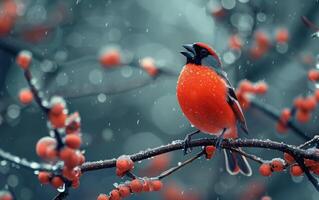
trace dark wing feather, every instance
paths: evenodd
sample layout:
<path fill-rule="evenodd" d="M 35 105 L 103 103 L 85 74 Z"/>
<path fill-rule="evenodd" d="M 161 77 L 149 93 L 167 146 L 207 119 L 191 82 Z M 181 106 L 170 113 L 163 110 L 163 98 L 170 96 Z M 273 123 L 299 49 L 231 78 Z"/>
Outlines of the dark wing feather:
<path fill-rule="evenodd" d="M 226 82 L 228 90 L 227 95 L 227 99 L 228 103 L 232 109 L 236 117 L 236 118 L 244 132 L 247 134 L 248 134 L 248 130 L 245 118 L 243 112 L 239 103 L 234 89 L 228 79 L 227 76 L 226 72 L 225 72 L 221 70 L 216 72 L 226 81 Z"/>

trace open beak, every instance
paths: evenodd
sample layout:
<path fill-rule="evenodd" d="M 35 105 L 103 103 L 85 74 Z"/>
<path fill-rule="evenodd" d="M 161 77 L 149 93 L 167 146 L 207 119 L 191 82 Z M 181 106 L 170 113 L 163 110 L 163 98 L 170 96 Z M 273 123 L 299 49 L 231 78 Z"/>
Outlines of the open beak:
<path fill-rule="evenodd" d="M 180 53 L 185 56 L 187 59 L 188 60 L 193 60 L 195 56 L 195 51 L 193 45 L 194 44 L 186 44 L 182 46 L 188 51 L 184 51 Z"/>

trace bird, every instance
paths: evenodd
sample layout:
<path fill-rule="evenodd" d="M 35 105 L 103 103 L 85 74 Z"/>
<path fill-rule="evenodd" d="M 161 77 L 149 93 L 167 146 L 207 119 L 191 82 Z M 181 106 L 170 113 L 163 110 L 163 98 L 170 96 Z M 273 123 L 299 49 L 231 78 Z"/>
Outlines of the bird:
<path fill-rule="evenodd" d="M 185 139 L 184 153 L 188 153 L 188 146 L 192 136 L 200 132 L 212 135 L 218 136 L 216 147 L 221 147 L 221 142 L 223 138 L 238 138 L 238 133 L 237 124 L 239 124 L 242 130 L 248 134 L 248 130 L 245 118 L 234 89 L 227 77 L 227 73 L 223 70 L 221 61 L 218 55 L 210 46 L 205 43 L 197 42 L 197 43 L 182 45 L 187 50 L 180 53 L 186 57 L 186 62 L 178 78 L 176 90 L 177 99 L 183 113 L 192 125 L 199 130 L 187 135 Z M 238 153 L 227 149 L 223 149 L 225 155 L 226 169 L 232 176 L 240 173 L 249 177 L 252 173 L 251 168 L 245 157 Z"/>

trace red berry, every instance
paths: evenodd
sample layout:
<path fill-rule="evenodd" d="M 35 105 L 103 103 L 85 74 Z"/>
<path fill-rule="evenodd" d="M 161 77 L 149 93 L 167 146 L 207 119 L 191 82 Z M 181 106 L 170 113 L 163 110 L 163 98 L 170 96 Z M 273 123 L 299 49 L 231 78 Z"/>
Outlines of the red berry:
<path fill-rule="evenodd" d="M 81 125 L 80 122 L 80 116 L 78 112 L 75 112 L 68 116 L 67 120 L 66 121 L 66 134 L 70 134 L 74 133 L 75 134 L 79 134 Z"/>
<path fill-rule="evenodd" d="M 53 160 L 57 158 L 58 152 L 55 148 L 47 148 L 46 153 L 46 159 L 51 160 Z"/>
<path fill-rule="evenodd" d="M 77 179 L 76 172 L 72 169 L 69 168 L 65 166 L 62 171 L 62 173 L 63 177 L 64 177 L 69 180 L 71 181 Z"/>
<path fill-rule="evenodd" d="M 80 136 L 77 134 L 68 134 L 67 136 L 66 134 L 65 141 L 66 145 L 71 148 L 75 149 L 79 149 L 81 145 L 82 141 Z"/>
<path fill-rule="evenodd" d="M 33 100 L 33 96 L 32 92 L 28 89 L 24 89 L 20 91 L 19 94 L 19 101 L 23 104 L 30 104 Z"/>
<path fill-rule="evenodd" d="M 316 103 L 316 101 L 315 97 L 311 96 L 307 97 L 304 101 L 304 109 L 308 110 L 306 111 L 311 111 L 315 109 L 317 101 Z"/>
<path fill-rule="evenodd" d="M 289 121 L 291 117 L 291 110 L 288 108 L 284 108 L 281 113 L 280 117 L 281 121 L 285 123 Z"/>
<path fill-rule="evenodd" d="M 122 198 L 128 197 L 130 194 L 130 188 L 126 186 L 120 186 L 119 189 L 119 193 Z"/>
<path fill-rule="evenodd" d="M 79 165 L 83 164 L 85 161 L 85 157 L 82 153 L 78 153 L 79 163 Z"/>
<path fill-rule="evenodd" d="M 111 191 L 110 195 L 110 199 L 113 200 L 120 200 L 121 196 L 120 198 L 120 194 L 118 190 L 116 189 L 115 189 Z"/>
<path fill-rule="evenodd" d="M 216 147 L 212 145 L 210 146 L 206 146 L 205 149 L 206 157 L 207 159 L 211 159 L 213 156 L 216 150 Z"/>
<path fill-rule="evenodd" d="M 50 137 L 43 137 L 37 142 L 36 147 L 36 152 L 38 156 L 44 159 L 48 159 L 49 158 L 47 157 L 52 155 L 48 155 L 49 150 L 55 150 L 57 144 L 55 139 Z"/>
<path fill-rule="evenodd" d="M 159 71 L 155 64 L 155 62 L 153 58 L 147 57 L 148 58 L 143 58 L 140 62 L 140 66 L 151 76 L 153 77 L 157 75 Z"/>
<path fill-rule="evenodd" d="M 290 164 L 294 163 L 295 161 L 293 157 L 294 156 L 289 155 L 291 154 L 285 153 L 284 154 L 284 158 L 287 163 Z"/>
<path fill-rule="evenodd" d="M 276 35 L 276 41 L 279 43 L 284 43 L 288 42 L 289 36 L 288 30 L 285 28 L 281 28 L 277 30 Z"/>
<path fill-rule="evenodd" d="M 133 167 L 133 161 L 127 156 L 122 156 L 118 158 L 116 162 L 116 166 L 119 171 L 122 172 L 126 172 L 132 169 Z"/>
<path fill-rule="evenodd" d="M 284 170 L 284 166 L 285 164 L 283 160 L 281 159 L 273 159 L 271 162 L 271 166 L 272 170 L 276 172 L 280 172 Z"/>
<path fill-rule="evenodd" d="M 211 14 L 214 18 L 215 16 L 215 19 L 222 19 L 226 14 L 225 10 L 224 8 L 220 6 L 217 6 L 213 8 L 211 12 Z"/>
<path fill-rule="evenodd" d="M 304 159 L 304 162 L 307 167 L 317 167 L 318 164 L 319 163 L 313 160 L 308 159 Z"/>
<path fill-rule="evenodd" d="M 308 79 L 314 82 L 318 81 L 319 79 L 319 71 L 317 70 L 310 70 L 308 73 Z"/>
<path fill-rule="evenodd" d="M 263 200 L 272 200 L 272 198 L 268 196 L 264 196 L 260 199 Z"/>
<path fill-rule="evenodd" d="M 141 183 L 142 182 L 136 179 L 135 179 L 131 181 L 130 184 L 131 191 L 134 193 L 137 193 L 142 192 L 143 186 L 143 184 Z"/>
<path fill-rule="evenodd" d="M 143 189 L 141 189 L 145 192 L 147 192 L 151 191 L 151 185 L 149 180 L 144 180 L 143 187 Z"/>
<path fill-rule="evenodd" d="M 237 91 L 237 94 L 238 100 L 243 110 L 247 110 L 250 106 L 250 99 L 243 93 L 238 93 Z"/>
<path fill-rule="evenodd" d="M 265 48 L 258 46 L 253 46 L 250 50 L 250 56 L 254 59 L 258 59 L 262 57 L 266 52 L 268 48 L 269 47 Z"/>
<path fill-rule="evenodd" d="M 163 185 L 163 183 L 159 180 L 155 180 L 151 182 L 152 188 L 154 191 L 158 191 L 162 189 Z"/>
<path fill-rule="evenodd" d="M 301 176 L 303 173 L 303 171 L 299 165 L 293 165 L 292 167 L 291 165 L 290 172 L 292 176 Z"/>
<path fill-rule="evenodd" d="M 271 170 L 271 166 L 267 163 L 262 164 L 259 168 L 259 171 L 262 176 L 270 176 L 272 172 Z"/>
<path fill-rule="evenodd" d="M 16 63 L 24 70 L 27 70 L 29 67 L 31 63 L 32 59 L 32 53 L 28 51 L 21 51 L 18 55 L 16 59 Z"/>
<path fill-rule="evenodd" d="M 299 122 L 304 123 L 308 122 L 310 120 L 311 116 L 311 114 L 307 111 L 302 110 L 298 109 L 296 113 L 296 118 Z"/>
<path fill-rule="evenodd" d="M 282 123 L 280 122 L 279 121 L 276 125 L 276 128 L 277 132 L 283 134 L 287 132 L 288 131 L 288 127 Z"/>
<path fill-rule="evenodd" d="M 318 89 L 314 92 L 314 96 L 317 102 L 319 102 L 319 89 Z"/>
<path fill-rule="evenodd" d="M 295 98 L 294 101 L 294 106 L 298 108 L 301 108 L 303 105 L 303 98 L 299 96 L 300 97 Z"/>
<path fill-rule="evenodd" d="M 96 199 L 99 200 L 109 200 L 109 197 L 105 194 L 99 194 L 98 198 Z"/>
<path fill-rule="evenodd" d="M 230 49 L 236 50 L 240 50 L 242 47 L 242 41 L 239 36 L 235 34 L 236 35 L 233 35 L 229 38 L 228 43 Z"/>
<path fill-rule="evenodd" d="M 269 45 L 269 40 L 268 36 L 265 32 L 259 31 L 258 30 L 255 34 L 256 43 L 259 48 L 263 50 L 269 49 L 268 48 L 270 44 Z"/>
<path fill-rule="evenodd" d="M 264 94 L 266 93 L 268 89 L 268 85 L 264 82 L 261 82 L 257 83 L 254 87 L 254 92 L 257 94 Z"/>
<path fill-rule="evenodd" d="M 65 161 L 66 162 L 64 162 L 67 167 L 69 168 L 73 168 L 78 165 L 79 165 L 80 159 L 79 155 L 78 157 L 78 152 L 77 154 L 74 150 L 70 155 Z"/>
<path fill-rule="evenodd" d="M 61 151 L 60 149 L 59 155 L 60 159 L 64 161 L 68 160 L 74 152 L 75 151 L 70 148 L 67 147 L 63 148 Z"/>
<path fill-rule="evenodd" d="M 254 91 L 254 87 L 252 83 L 251 82 L 247 80 L 244 80 L 240 82 L 239 85 L 239 90 L 244 93 L 248 92 L 252 92 Z"/>
<path fill-rule="evenodd" d="M 54 188 L 59 188 L 60 187 L 64 184 L 63 180 L 59 177 L 55 176 L 57 177 L 53 177 L 51 181 L 52 186 L 56 187 Z"/>
<path fill-rule="evenodd" d="M 116 175 L 120 177 L 123 177 L 124 176 L 126 172 L 120 171 L 117 167 L 116 169 Z"/>
<path fill-rule="evenodd" d="M 64 103 L 57 103 L 55 104 L 51 107 L 50 112 L 54 115 L 58 115 L 62 114 L 65 108 L 66 107 L 62 104 Z"/>
<path fill-rule="evenodd" d="M 7 191 L 0 191 L 0 200 L 13 200 L 13 197 L 11 193 Z"/>
<path fill-rule="evenodd" d="M 80 186 L 80 182 L 79 179 L 76 179 L 72 181 L 72 188 L 76 189 L 77 188 Z"/>
<path fill-rule="evenodd" d="M 43 184 L 48 184 L 50 182 L 50 178 L 51 174 L 47 172 L 39 172 L 38 177 L 40 183 Z"/>
<path fill-rule="evenodd" d="M 121 56 L 118 50 L 110 50 L 106 52 L 105 52 L 100 56 L 99 60 L 101 64 L 104 68 L 108 68 L 115 67 L 121 64 Z"/>
<path fill-rule="evenodd" d="M 61 128 L 65 127 L 65 123 L 67 118 L 67 115 L 66 114 L 62 112 L 62 113 L 58 115 L 54 114 L 51 112 L 49 112 L 49 120 L 53 128 Z"/>

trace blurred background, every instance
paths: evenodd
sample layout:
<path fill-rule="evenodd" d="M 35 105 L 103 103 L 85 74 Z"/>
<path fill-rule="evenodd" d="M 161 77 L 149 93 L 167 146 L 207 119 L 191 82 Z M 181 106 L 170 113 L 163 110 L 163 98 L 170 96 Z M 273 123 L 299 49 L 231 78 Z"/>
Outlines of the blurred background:
<path fill-rule="evenodd" d="M 139 151 L 169 143 L 174 140 L 181 139 L 193 129 L 181 112 L 176 97 L 176 86 L 177 76 L 185 63 L 185 59 L 180 53 L 183 44 L 200 41 L 210 44 L 219 54 L 232 83 L 236 85 L 241 79 L 247 79 L 253 82 L 265 80 L 270 88 L 266 95 L 256 97 L 261 101 L 279 110 L 291 106 L 294 98 L 299 95 L 307 95 L 314 87 L 307 79 L 308 70 L 316 67 L 316 56 L 319 51 L 319 39 L 309 37 L 314 32 L 302 23 L 300 17 L 305 16 L 315 23 L 319 24 L 319 4 L 317 0 L 302 1 L 250 0 L 103 0 L 96 1 L 78 0 L 63 1 L 35 0 L 0 0 L 0 148 L 30 160 L 41 161 L 35 154 L 35 145 L 39 138 L 48 135 L 46 118 L 36 104 L 24 105 L 19 102 L 18 95 L 20 90 L 27 87 L 22 71 L 15 63 L 16 54 L 25 49 L 32 52 L 34 58 L 31 69 L 41 89 L 47 98 L 58 94 L 65 97 L 70 112 L 78 111 L 81 115 L 86 159 L 90 161 L 115 158 L 122 154 L 131 154 Z M 228 199 L 254 200 L 269 195 L 273 200 L 286 199 L 318 199 L 318 193 L 305 177 L 293 177 L 288 173 L 277 173 L 268 178 L 261 177 L 258 172 L 258 164 L 251 162 L 254 175 L 250 177 L 228 175 L 224 168 L 223 154 L 217 153 L 216 157 L 208 161 L 201 159 L 171 176 L 164 181 L 166 189 L 161 192 L 155 192 L 133 195 L 130 199 L 176 199 L 180 198 L 189 200 Z M 0 160 L 0 188 L 8 184 L 13 190 L 17 198 L 22 200 L 41 199 L 51 199 L 58 192 L 50 186 L 41 186 L 33 173 Z M 115 175 L 115 168 L 86 173 L 81 179 L 81 186 L 76 190 L 72 190 L 69 199 L 95 199 L 99 193 L 108 193 L 113 187 L 113 183 L 122 181 Z M 300 144 L 305 141 L 292 132 L 285 134 L 277 134 L 275 127 L 275 122 L 258 110 L 251 108 L 245 113 L 251 134 L 247 138 L 270 139 L 292 144 Z M 174 165 L 185 159 L 181 150 L 161 157 L 135 164 L 135 173 L 142 175 L 156 175 L 162 170 Z M 315 135 L 318 129 L 317 116 L 315 111 L 311 121 L 307 125 L 297 124 L 310 136 Z M 248 151 L 267 159 L 282 157 L 281 153 L 260 149 L 249 149 Z M 103 58 L 107 52 L 112 52 L 120 62 L 120 66 L 110 67 L 104 63 Z"/>

